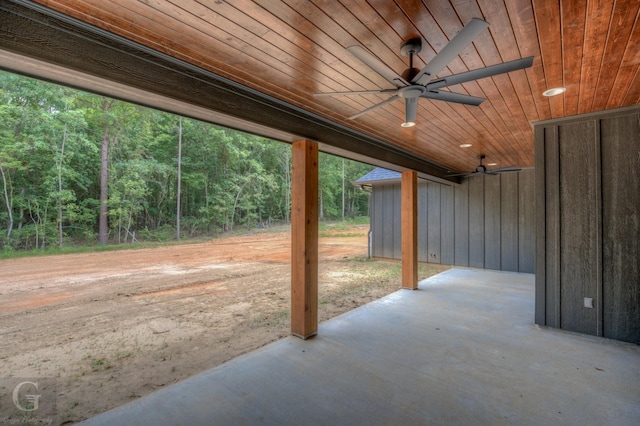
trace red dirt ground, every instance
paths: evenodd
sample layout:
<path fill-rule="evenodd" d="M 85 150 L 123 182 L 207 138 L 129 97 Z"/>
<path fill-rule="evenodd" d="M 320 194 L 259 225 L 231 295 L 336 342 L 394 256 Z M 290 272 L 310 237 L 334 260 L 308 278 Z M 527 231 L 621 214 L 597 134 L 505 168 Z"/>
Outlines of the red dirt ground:
<path fill-rule="evenodd" d="M 0 261 L 0 377 L 55 378 L 57 389 L 57 422 L 66 424 L 79 421 L 202 371 L 289 334 L 290 232 L 264 232 L 217 239 L 205 242 L 152 248 L 4 260 Z M 327 319 L 396 290 L 399 285 L 399 266 L 397 262 L 367 260 L 367 225 L 322 233 L 330 236 L 320 238 L 320 320 Z M 432 266 L 423 276 L 445 269 Z M 4 398 L 9 390 L 0 388 L 0 397 Z"/>

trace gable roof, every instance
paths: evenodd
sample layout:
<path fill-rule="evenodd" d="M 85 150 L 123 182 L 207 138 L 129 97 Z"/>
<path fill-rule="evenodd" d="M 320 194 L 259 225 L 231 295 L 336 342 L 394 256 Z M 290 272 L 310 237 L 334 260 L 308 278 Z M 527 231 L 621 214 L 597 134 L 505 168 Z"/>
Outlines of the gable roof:
<path fill-rule="evenodd" d="M 378 167 L 363 176 L 354 182 L 352 183 L 357 186 L 368 186 L 376 184 L 385 183 L 390 183 L 394 181 L 399 181 L 402 175 L 398 172 Z"/>

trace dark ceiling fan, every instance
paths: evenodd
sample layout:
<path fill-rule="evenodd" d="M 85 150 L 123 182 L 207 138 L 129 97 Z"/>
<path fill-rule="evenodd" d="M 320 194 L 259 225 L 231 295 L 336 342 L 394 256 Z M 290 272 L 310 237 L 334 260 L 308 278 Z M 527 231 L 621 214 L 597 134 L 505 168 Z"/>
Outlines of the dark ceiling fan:
<path fill-rule="evenodd" d="M 488 170 L 485 165 L 481 164 L 486 157 L 485 155 L 478 155 L 477 157 L 479 160 L 479 164 L 473 172 L 467 173 L 452 174 L 447 176 L 455 176 L 470 177 L 482 175 L 494 175 L 502 173 L 513 172 L 521 171 L 521 168 L 511 166 L 499 168 Z"/>
<path fill-rule="evenodd" d="M 416 121 L 418 101 L 419 97 L 477 106 L 486 99 L 463 94 L 439 90 L 449 86 L 530 67 L 533 62 L 533 56 L 473 70 L 436 79 L 437 74 L 441 71 L 483 31 L 490 25 L 486 22 L 474 17 L 421 71 L 413 67 L 413 56 L 422 50 L 422 42 L 420 38 L 415 38 L 405 41 L 401 47 L 401 53 L 409 57 L 409 67 L 401 76 L 361 46 L 350 46 L 347 50 L 395 86 L 391 89 L 322 93 L 313 94 L 316 96 L 362 95 L 371 94 L 388 94 L 393 95 L 386 100 L 349 117 L 349 119 L 354 119 L 396 100 L 405 99 L 405 120 L 402 127 L 412 127 Z"/>

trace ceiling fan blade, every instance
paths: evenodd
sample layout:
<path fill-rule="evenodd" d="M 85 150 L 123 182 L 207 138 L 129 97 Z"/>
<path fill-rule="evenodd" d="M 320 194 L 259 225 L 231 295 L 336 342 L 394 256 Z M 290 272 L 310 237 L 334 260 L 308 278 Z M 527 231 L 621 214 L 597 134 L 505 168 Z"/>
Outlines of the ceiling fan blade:
<path fill-rule="evenodd" d="M 405 113 L 406 117 L 405 122 L 415 122 L 417 116 L 418 98 L 406 98 L 405 101 Z"/>
<path fill-rule="evenodd" d="M 426 86 L 428 90 L 436 89 L 488 77 L 505 73 L 530 67 L 533 62 L 533 56 L 525 58 L 511 61 L 504 63 L 486 67 L 445 77 L 441 79 L 429 82 Z"/>
<path fill-rule="evenodd" d="M 456 177 L 460 176 L 465 177 L 476 175 L 478 173 L 473 172 L 471 173 L 464 173 L 448 174 L 447 177 Z"/>
<path fill-rule="evenodd" d="M 383 106 L 396 100 L 399 99 L 399 96 L 395 95 L 390 98 L 384 101 L 364 110 L 356 114 L 349 117 L 347 118 L 350 119 L 354 119 L 359 117 L 373 110 Z"/>
<path fill-rule="evenodd" d="M 485 99 L 468 95 L 445 91 L 429 90 L 422 94 L 421 97 L 438 100 L 476 106 L 480 105 Z"/>
<path fill-rule="evenodd" d="M 345 96 L 358 95 L 375 94 L 396 93 L 398 89 L 384 89 L 380 90 L 355 91 L 336 92 L 316 93 L 313 94 L 314 97 L 331 96 Z"/>
<path fill-rule="evenodd" d="M 511 167 L 505 167 L 493 169 L 489 172 L 493 174 L 511 172 L 517 172 L 522 170 L 521 168 L 515 167 L 509 166 Z"/>
<path fill-rule="evenodd" d="M 357 58 L 397 87 L 409 86 L 408 82 L 392 69 L 382 62 L 368 51 L 361 46 L 355 45 L 347 48 L 347 50 Z"/>
<path fill-rule="evenodd" d="M 481 19 L 474 18 L 453 38 L 410 82 L 424 85 L 433 78 L 454 59 L 483 31 L 488 28 L 489 24 Z"/>

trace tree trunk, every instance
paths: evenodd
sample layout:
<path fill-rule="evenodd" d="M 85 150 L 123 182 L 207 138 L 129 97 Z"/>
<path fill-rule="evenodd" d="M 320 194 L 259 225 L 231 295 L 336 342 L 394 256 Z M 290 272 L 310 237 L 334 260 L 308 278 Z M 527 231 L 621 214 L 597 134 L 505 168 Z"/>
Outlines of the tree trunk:
<path fill-rule="evenodd" d="M 5 174 L 4 169 L 0 163 L 0 173 L 2 176 L 5 202 L 6 204 L 8 214 L 7 235 L 7 239 L 11 238 L 11 234 L 13 226 L 13 220 L 12 207 L 9 194 L 7 183 L 7 179 Z"/>
<path fill-rule="evenodd" d="M 60 154 L 57 164 L 58 174 L 58 238 L 59 236 L 58 245 L 61 248 L 63 245 L 63 220 L 62 185 L 62 164 L 64 156 L 65 144 L 66 142 L 67 128 L 65 124 Z"/>
<path fill-rule="evenodd" d="M 177 241 L 181 239 L 180 231 L 181 223 L 180 225 L 181 207 L 181 169 L 182 147 L 182 116 L 179 119 L 178 145 L 177 174 L 177 189 L 176 200 L 177 198 L 176 207 L 176 235 Z"/>
<path fill-rule="evenodd" d="M 20 193 L 20 197 L 22 201 L 21 206 L 19 210 L 19 216 L 18 229 L 22 229 L 23 224 L 24 220 L 24 215 L 25 213 L 24 208 L 22 204 L 24 201 L 25 188 L 21 186 Z"/>
<path fill-rule="evenodd" d="M 345 165 L 345 161 L 346 160 L 342 159 L 342 211 L 341 218 L 344 223 L 345 213 L 345 168 L 344 170 Z"/>
<path fill-rule="evenodd" d="M 101 151 L 101 164 L 100 187 L 100 200 L 99 223 L 99 244 L 106 244 L 108 240 L 108 212 L 107 208 L 108 194 L 108 151 L 109 147 L 108 130 L 108 124 L 105 123 L 103 133 Z"/>
<path fill-rule="evenodd" d="M 291 150 L 284 151 L 284 156 L 280 160 L 280 164 L 283 170 L 284 177 L 285 181 L 285 207 L 284 211 L 286 224 L 290 222 L 291 196 L 291 173 L 290 156 Z"/>

